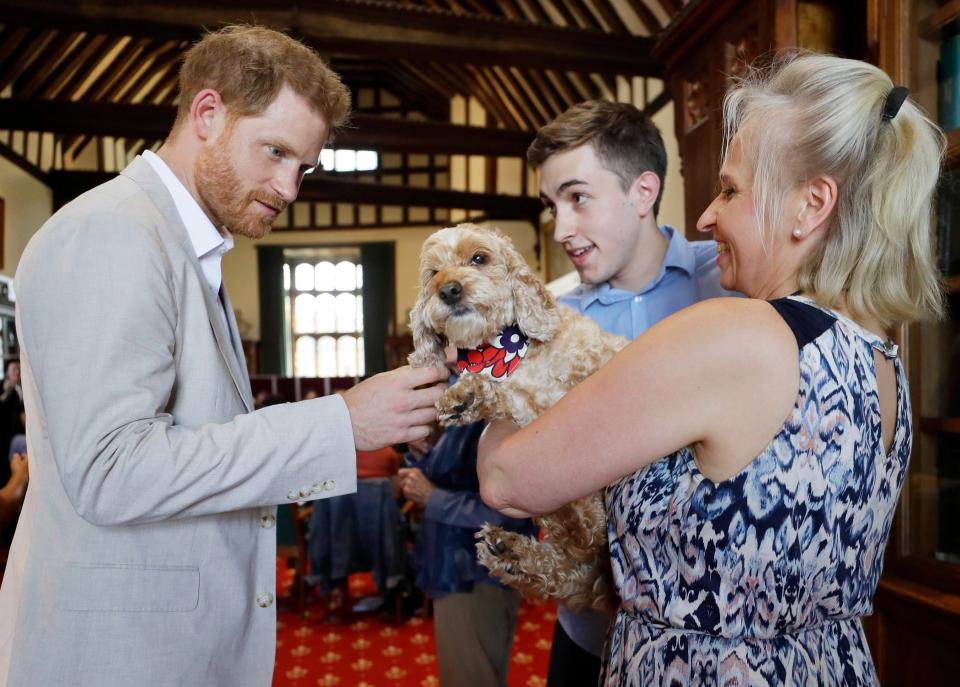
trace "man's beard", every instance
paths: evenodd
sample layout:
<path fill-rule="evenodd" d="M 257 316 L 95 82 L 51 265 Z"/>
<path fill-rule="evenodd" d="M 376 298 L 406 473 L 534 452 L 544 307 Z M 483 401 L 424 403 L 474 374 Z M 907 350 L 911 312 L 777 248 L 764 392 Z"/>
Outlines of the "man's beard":
<path fill-rule="evenodd" d="M 255 210 L 254 202 L 259 201 L 281 212 L 287 207 L 288 203 L 278 195 L 262 191 L 244 191 L 245 186 L 237 172 L 229 153 L 230 137 L 225 135 L 221 140 L 201 150 L 195 165 L 195 183 L 202 202 L 213 216 L 212 219 L 216 226 L 225 228 L 232 233 L 255 239 L 261 238 L 270 232 L 275 216 L 263 215 Z"/>

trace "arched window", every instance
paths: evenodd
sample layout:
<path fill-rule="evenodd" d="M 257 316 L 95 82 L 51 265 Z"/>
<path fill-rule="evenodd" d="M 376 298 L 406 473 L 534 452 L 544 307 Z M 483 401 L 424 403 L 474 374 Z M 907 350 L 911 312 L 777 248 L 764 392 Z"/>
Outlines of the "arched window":
<path fill-rule="evenodd" d="M 290 336 L 287 340 L 293 342 L 293 375 L 301 377 L 362 377 L 365 373 L 363 326 L 362 270 L 358 249 L 327 248 L 321 249 L 292 249 L 284 265 L 284 288 L 288 296 L 285 307 Z"/>
<path fill-rule="evenodd" d="M 317 366 L 316 341 L 312 336 L 300 336 L 296 342 L 296 347 L 295 364 L 298 372 L 298 376 L 311 377 L 316 376 Z"/>
<path fill-rule="evenodd" d="M 314 279 L 314 269 L 312 265 L 305 263 L 301 263 L 296 266 L 294 272 L 294 277 L 295 287 L 297 291 L 313 291 L 315 282 Z"/>
<path fill-rule="evenodd" d="M 316 302 L 316 297 L 308 293 L 303 293 L 295 297 L 294 306 L 294 329 L 296 333 L 311 333 L 316 331 L 316 318 L 315 314 Z"/>

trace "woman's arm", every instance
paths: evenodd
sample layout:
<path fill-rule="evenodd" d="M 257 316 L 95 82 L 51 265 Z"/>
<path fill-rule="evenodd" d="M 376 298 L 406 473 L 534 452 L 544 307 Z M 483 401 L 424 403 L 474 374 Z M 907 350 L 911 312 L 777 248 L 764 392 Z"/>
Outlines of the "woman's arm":
<path fill-rule="evenodd" d="M 681 311 L 647 331 L 523 430 L 502 422 L 491 425 L 480 442 L 478 466 L 482 497 L 493 508 L 514 516 L 546 513 L 595 491 L 685 446 L 693 446 L 703 473 L 712 479 L 725 480 L 751 461 L 773 437 L 790 411 L 799 387 L 799 365 L 795 337 L 768 302 L 747 299 L 711 299 Z"/>

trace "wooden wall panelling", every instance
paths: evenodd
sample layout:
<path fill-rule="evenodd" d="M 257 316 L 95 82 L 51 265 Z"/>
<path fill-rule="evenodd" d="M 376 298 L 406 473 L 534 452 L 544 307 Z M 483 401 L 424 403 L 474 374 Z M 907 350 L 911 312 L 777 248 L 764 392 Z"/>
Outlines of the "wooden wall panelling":
<path fill-rule="evenodd" d="M 769 0 L 769 7 L 764 0 L 751 0 L 749 9 L 732 0 L 696 0 L 688 4 L 672 24 L 666 28 L 654 52 L 665 61 L 668 76 L 666 82 L 675 103 L 675 127 L 681 159 L 681 171 L 684 177 L 684 197 L 686 233 L 689 238 L 704 238 L 695 228 L 698 218 L 717 192 L 722 144 L 722 100 L 729 83 L 729 76 L 743 74 L 745 64 L 771 47 L 775 12 L 785 12 L 786 0 Z"/>

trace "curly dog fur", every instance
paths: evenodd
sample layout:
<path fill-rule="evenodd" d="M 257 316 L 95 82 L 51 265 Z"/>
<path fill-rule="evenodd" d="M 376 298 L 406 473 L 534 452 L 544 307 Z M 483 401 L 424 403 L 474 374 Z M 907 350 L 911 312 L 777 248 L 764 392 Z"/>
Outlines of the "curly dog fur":
<path fill-rule="evenodd" d="M 444 365 L 446 343 L 462 348 L 475 348 L 498 334 L 503 328 L 516 323 L 528 339 L 528 352 L 513 374 L 502 381 L 466 372 L 437 404 L 439 422 L 444 425 L 508 418 L 523 427 L 531 422 L 573 387 L 601 366 L 628 341 L 605 332 L 590 319 L 558 304 L 541 281 L 529 268 L 508 237 L 497 230 L 462 224 L 435 232 L 423 244 L 420 262 L 421 283 L 418 299 L 411 315 L 414 349 L 408 360 L 414 367 Z M 556 600 L 572 608 L 605 607 L 613 603 L 604 510 L 600 493 L 579 500 L 537 520 L 546 533 L 543 542 L 487 525 L 478 534 L 478 558 L 491 572 L 524 594 Z M 448 295 L 442 300 L 440 290 L 446 286 Z M 449 297 L 451 285 L 457 296 Z"/>

